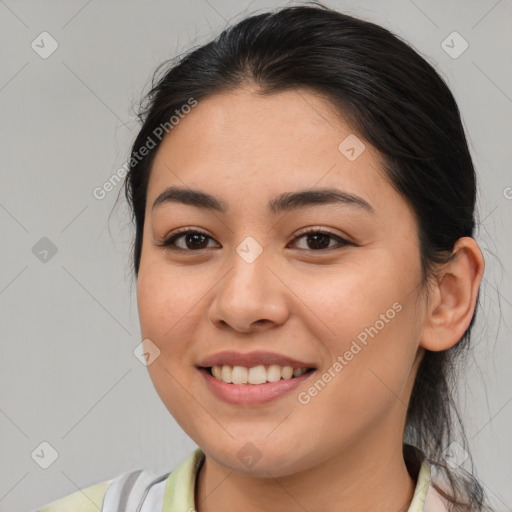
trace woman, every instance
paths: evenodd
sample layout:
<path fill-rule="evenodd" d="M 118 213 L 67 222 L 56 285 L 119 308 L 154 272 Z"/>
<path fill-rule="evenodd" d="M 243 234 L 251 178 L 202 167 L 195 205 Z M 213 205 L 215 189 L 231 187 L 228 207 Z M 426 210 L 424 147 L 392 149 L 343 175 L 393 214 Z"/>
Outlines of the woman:
<path fill-rule="evenodd" d="M 386 29 L 316 4 L 289 8 L 249 17 L 173 64 L 155 82 L 140 113 L 142 126 L 132 148 L 125 190 L 136 229 L 133 254 L 141 328 L 149 374 L 165 406 L 199 447 L 173 471 L 159 477 L 146 471 L 130 472 L 48 505 L 40 511 L 72 510 L 209 511 L 225 510 L 402 511 L 487 510 L 481 485 L 464 468 L 470 459 L 464 437 L 454 438 L 453 367 L 469 342 L 485 262 L 474 237 L 475 174 L 456 102 L 443 80 L 421 56 Z"/>

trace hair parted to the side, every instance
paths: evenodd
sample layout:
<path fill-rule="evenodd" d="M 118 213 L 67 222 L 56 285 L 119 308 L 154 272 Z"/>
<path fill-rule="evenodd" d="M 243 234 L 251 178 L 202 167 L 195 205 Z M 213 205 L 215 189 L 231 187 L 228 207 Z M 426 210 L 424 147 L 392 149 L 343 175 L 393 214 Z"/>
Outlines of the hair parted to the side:
<path fill-rule="evenodd" d="M 139 152 L 149 138 L 155 139 L 154 132 L 192 99 L 198 102 L 212 94 L 236 89 L 248 84 L 255 86 L 260 94 L 271 94 L 288 90 L 309 89 L 327 98 L 352 127 L 381 153 L 384 164 L 382 171 L 391 184 L 410 204 L 417 220 L 423 284 L 426 288 L 438 265 L 448 260 L 455 243 L 460 237 L 473 236 L 475 223 L 476 176 L 456 101 L 445 82 L 431 65 L 408 44 L 381 26 L 332 10 L 316 1 L 248 17 L 227 28 L 214 40 L 162 65 L 155 71 L 151 89 L 142 102 L 138 115 L 142 125 L 132 147 L 124 189 L 135 228 L 133 248 L 133 271 L 137 277 L 140 262 L 148 182 L 152 164 L 161 140 L 142 158 Z M 468 351 L 474 316 L 463 337 L 452 349 L 439 352 L 426 351 L 417 374 L 407 413 L 404 442 L 417 447 L 439 470 L 449 482 L 448 490 L 436 487 L 449 501 L 451 510 L 464 511 L 492 510 L 485 502 L 483 488 L 473 473 L 473 469 L 453 471 L 443 457 L 444 450 L 455 440 L 469 453 L 466 438 L 454 398 L 457 379 L 456 368 Z M 407 457 L 420 459 L 421 453 L 405 447 Z"/>

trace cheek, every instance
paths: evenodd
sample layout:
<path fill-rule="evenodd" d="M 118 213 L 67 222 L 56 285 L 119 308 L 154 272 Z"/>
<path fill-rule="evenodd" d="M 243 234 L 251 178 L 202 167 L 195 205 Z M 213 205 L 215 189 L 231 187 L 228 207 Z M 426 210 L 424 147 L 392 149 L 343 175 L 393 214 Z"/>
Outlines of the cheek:
<path fill-rule="evenodd" d="M 351 331 L 358 333 L 354 336 L 340 336 L 329 348 L 332 356 L 331 361 L 319 374 L 300 397 L 300 403 L 306 417 L 314 417 L 319 424 L 325 425 L 323 432 L 326 438 L 337 439 L 355 443 L 363 431 L 371 425 L 383 424 L 386 418 L 392 417 L 397 418 L 406 412 L 408 399 L 407 386 L 415 353 L 415 347 L 411 340 L 412 330 L 404 308 L 383 326 L 379 323 L 369 323 L 362 329 L 358 326 L 351 326 Z"/>
<path fill-rule="evenodd" d="M 192 324 L 201 313 L 201 300 L 208 287 L 205 287 L 204 279 L 200 279 L 199 273 L 192 274 L 189 269 L 177 268 L 170 270 L 164 266 L 148 265 L 151 269 L 141 268 L 137 284 L 137 299 L 142 335 L 149 338 L 165 350 L 170 340 L 183 339 L 179 332 Z"/>
<path fill-rule="evenodd" d="M 366 261 L 352 262 L 334 267 L 328 271 L 321 269 L 315 275 L 311 272 L 307 275 L 296 275 L 291 281 L 299 284 L 292 290 L 306 307 L 300 321 L 308 323 L 309 330 L 320 337 L 326 346 L 337 353 L 346 349 L 352 340 L 359 336 L 363 340 L 370 335 L 365 331 L 376 323 L 378 332 L 389 332 L 389 326 L 399 314 L 397 310 L 402 308 L 410 286 L 407 282 L 407 274 L 402 275 L 396 274 L 392 266 L 388 265 L 384 270 L 379 270 L 376 262 Z"/>
<path fill-rule="evenodd" d="M 336 411 L 345 411 L 340 415 L 333 413 L 332 417 L 336 423 L 347 421 L 347 415 L 355 418 L 367 415 L 378 415 L 400 401 L 400 396 L 408 379 L 418 345 L 419 329 L 421 319 L 416 306 L 417 294 L 413 292 L 417 276 L 416 268 L 407 268 L 392 261 L 381 257 L 375 265 L 364 264 L 364 268 L 355 263 L 348 269 L 334 271 L 328 280 L 312 280 L 304 291 L 303 300 L 315 314 L 309 315 L 310 321 L 308 328 L 327 349 L 329 356 L 320 378 L 324 375 L 329 382 L 323 387 L 321 382 L 317 387 L 324 398 L 314 398 L 322 415 L 320 402 L 335 404 Z"/>
<path fill-rule="evenodd" d="M 190 405 L 187 401 L 191 398 L 186 391 L 190 376 L 186 373 L 187 349 L 191 330 L 196 322 L 192 316 L 199 311 L 192 305 L 198 302 L 185 284 L 185 280 L 166 275 L 162 266 L 152 265 L 146 261 L 146 266 L 140 269 L 137 284 L 137 300 L 142 339 L 148 339 L 158 347 L 159 355 L 147 368 L 154 387 L 169 412 L 184 429 L 189 431 L 191 427 L 187 412 Z"/>

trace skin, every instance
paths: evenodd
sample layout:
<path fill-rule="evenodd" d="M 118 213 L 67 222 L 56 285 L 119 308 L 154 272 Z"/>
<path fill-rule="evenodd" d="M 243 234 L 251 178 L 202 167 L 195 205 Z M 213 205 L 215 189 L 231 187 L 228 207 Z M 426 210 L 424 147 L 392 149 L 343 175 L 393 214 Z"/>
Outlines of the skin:
<path fill-rule="evenodd" d="M 137 292 L 142 335 L 157 346 L 161 353 L 148 368 L 155 388 L 173 417 L 207 455 L 197 480 L 195 501 L 198 512 L 248 510 L 335 511 L 406 511 L 413 497 L 415 482 L 409 475 L 402 454 L 406 408 L 423 349 L 444 350 L 456 344 L 471 321 L 484 268 L 483 256 L 473 238 L 459 238 L 453 257 L 432 280 L 428 297 L 422 284 L 416 220 L 408 203 L 386 181 L 378 151 L 353 130 L 325 98 L 305 89 L 261 97 L 253 87 L 245 86 L 233 92 L 217 94 L 202 100 L 164 139 L 156 155 L 148 185 L 147 206 Z M 403 307 L 333 379 L 305 405 L 298 402 L 297 393 L 308 389 L 318 377 L 311 378 L 298 389 L 263 406 L 234 406 L 221 401 L 210 392 L 196 367 L 203 357 L 224 350 L 269 350 L 315 364 L 317 375 L 325 373 L 366 327 L 371 326 L 397 302 Z M 307 206 L 297 211 L 270 215 L 266 203 L 280 193 L 333 186 L 366 199 L 376 213 L 341 204 Z M 151 210 L 156 197 L 170 185 L 198 189 L 218 197 L 230 207 L 226 214 L 170 202 Z M 184 252 L 156 246 L 182 226 L 207 232 L 206 249 L 196 249 L 183 237 L 176 242 Z M 317 226 L 353 243 L 339 246 L 336 237 L 324 240 L 329 249 L 319 250 L 307 235 L 297 238 L 299 229 Z M 356 134 L 367 147 L 355 161 L 349 161 L 337 146 L 350 134 Z M 235 250 L 248 235 L 254 238 L 264 251 L 253 263 L 247 263 Z M 252 467 L 245 466 L 236 454 L 250 441 L 262 456 Z"/>

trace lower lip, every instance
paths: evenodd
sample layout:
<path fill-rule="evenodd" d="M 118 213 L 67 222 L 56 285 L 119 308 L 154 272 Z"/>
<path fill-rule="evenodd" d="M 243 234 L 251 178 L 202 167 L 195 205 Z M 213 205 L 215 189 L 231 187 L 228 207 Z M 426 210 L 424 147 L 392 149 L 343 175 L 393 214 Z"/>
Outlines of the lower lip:
<path fill-rule="evenodd" d="M 203 376 L 207 385 L 216 397 L 224 401 L 233 405 L 245 405 L 249 406 L 265 404 L 285 395 L 295 389 L 308 379 L 316 371 L 311 371 L 295 378 L 273 382 L 269 382 L 262 384 L 242 384 L 238 385 L 226 383 L 212 376 L 206 368 L 199 368 L 200 372 Z"/>

